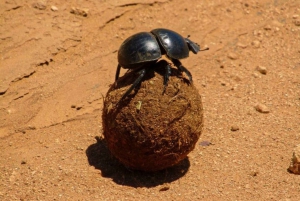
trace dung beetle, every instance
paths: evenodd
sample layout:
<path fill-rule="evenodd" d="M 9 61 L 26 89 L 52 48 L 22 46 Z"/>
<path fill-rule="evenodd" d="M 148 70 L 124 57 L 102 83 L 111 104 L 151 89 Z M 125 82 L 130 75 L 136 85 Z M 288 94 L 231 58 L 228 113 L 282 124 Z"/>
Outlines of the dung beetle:
<path fill-rule="evenodd" d="M 179 34 L 171 30 L 162 28 L 152 30 L 151 32 L 141 32 L 133 35 L 126 39 L 121 45 L 118 52 L 118 64 L 115 77 L 115 82 L 116 84 L 119 77 L 121 66 L 125 69 L 135 70 L 139 70 L 138 73 L 139 74 L 138 78 L 134 81 L 132 85 L 126 92 L 122 97 L 121 100 L 130 94 L 131 91 L 140 83 L 142 79 L 145 75 L 148 68 L 159 60 L 163 56 L 161 55 L 166 55 L 172 62 L 181 72 L 185 72 L 188 77 L 190 82 L 192 83 L 192 76 L 190 72 L 183 66 L 179 60 L 189 57 L 189 50 L 196 54 L 200 51 L 200 46 L 196 43 L 190 40 L 188 35 L 186 39 Z M 164 76 L 164 91 L 168 83 L 171 73 L 171 67 L 166 61 L 166 72 Z M 209 50 L 207 48 L 202 50 Z"/>

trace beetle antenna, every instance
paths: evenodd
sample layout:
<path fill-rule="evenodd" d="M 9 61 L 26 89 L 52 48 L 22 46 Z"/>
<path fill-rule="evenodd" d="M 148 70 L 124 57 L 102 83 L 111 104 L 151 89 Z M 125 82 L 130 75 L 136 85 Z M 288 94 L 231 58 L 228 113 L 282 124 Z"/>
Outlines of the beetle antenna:
<path fill-rule="evenodd" d="M 204 49 L 200 49 L 199 51 L 204 51 L 209 50 L 209 47 L 208 47 Z M 187 35 L 187 38 L 191 37 L 189 36 L 191 35 Z M 196 42 L 195 44 L 199 46 L 198 42 L 197 44 Z"/>
<path fill-rule="evenodd" d="M 200 49 L 199 51 L 204 51 L 209 50 L 209 47 L 208 47 L 204 49 Z"/>

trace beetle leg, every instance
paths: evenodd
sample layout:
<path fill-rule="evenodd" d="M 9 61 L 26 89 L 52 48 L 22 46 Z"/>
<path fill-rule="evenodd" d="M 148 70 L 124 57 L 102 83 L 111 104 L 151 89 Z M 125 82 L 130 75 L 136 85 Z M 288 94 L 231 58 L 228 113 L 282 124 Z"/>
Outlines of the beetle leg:
<path fill-rule="evenodd" d="M 146 69 L 144 68 L 138 72 L 139 76 L 133 83 L 129 89 L 127 90 L 120 100 L 121 100 L 128 96 L 131 92 L 141 81 L 143 77 L 144 77 L 146 73 Z"/>
<path fill-rule="evenodd" d="M 189 79 L 190 83 L 192 83 L 192 76 L 190 72 L 184 67 L 178 59 L 172 59 L 172 61 L 177 68 L 182 72 L 185 72 Z"/>
<path fill-rule="evenodd" d="M 122 65 L 118 64 L 115 77 L 115 82 L 118 80 L 120 72 L 121 66 Z"/>
<path fill-rule="evenodd" d="M 169 78 L 171 74 L 171 66 L 166 62 L 165 70 L 164 81 L 164 86 L 163 93 L 164 95 L 167 85 L 168 87 Z"/>

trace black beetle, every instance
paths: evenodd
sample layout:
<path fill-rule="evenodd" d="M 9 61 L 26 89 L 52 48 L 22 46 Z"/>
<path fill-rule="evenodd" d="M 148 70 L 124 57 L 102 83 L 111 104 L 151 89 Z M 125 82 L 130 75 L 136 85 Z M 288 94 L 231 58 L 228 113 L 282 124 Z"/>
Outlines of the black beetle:
<path fill-rule="evenodd" d="M 190 72 L 183 66 L 179 60 L 189 57 L 189 50 L 196 54 L 200 51 L 200 46 L 189 39 L 190 37 L 184 38 L 180 35 L 174 31 L 162 28 L 152 30 L 151 32 L 141 32 L 133 35 L 125 40 L 120 47 L 118 53 L 118 64 L 115 77 L 116 84 L 119 77 L 121 67 L 128 69 L 139 69 L 139 77 L 134 81 L 132 85 L 121 98 L 122 99 L 129 95 L 132 90 L 139 84 L 146 73 L 147 67 L 152 65 L 160 59 L 162 55 L 166 55 L 181 72 L 185 72 L 188 77 L 190 82 L 192 82 L 192 76 Z M 164 90 L 168 83 L 171 72 L 171 67 L 168 63 L 166 66 L 166 73 L 164 77 Z M 207 50 L 207 48 L 203 50 Z"/>

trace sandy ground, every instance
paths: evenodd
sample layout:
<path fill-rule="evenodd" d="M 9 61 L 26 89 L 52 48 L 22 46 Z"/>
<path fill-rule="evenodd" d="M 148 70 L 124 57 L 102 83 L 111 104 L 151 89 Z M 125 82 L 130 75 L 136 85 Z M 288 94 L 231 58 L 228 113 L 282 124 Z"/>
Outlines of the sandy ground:
<path fill-rule="evenodd" d="M 2 0 L 0 4 L 0 164 L 0 200 L 273 200 L 292 201 L 300 200 L 300 176 L 287 172 L 294 148 L 300 141 L 300 0 L 231 1 L 227 0 L 108 0 L 73 0 L 67 1 L 51 0 L 47 1 L 35 0 L 12 1 Z M 203 99 L 205 124 L 203 132 L 195 148 L 183 162 L 172 168 L 154 173 L 146 173 L 127 169 L 111 156 L 102 138 L 102 122 L 101 118 L 103 103 L 102 96 L 113 82 L 117 63 L 117 51 L 124 39 L 137 32 L 148 31 L 160 27 L 169 28 L 185 36 L 191 35 L 191 39 L 210 49 L 181 61 L 193 73 L 194 83 Z M 257 105 L 262 110 L 257 112 Z"/>

